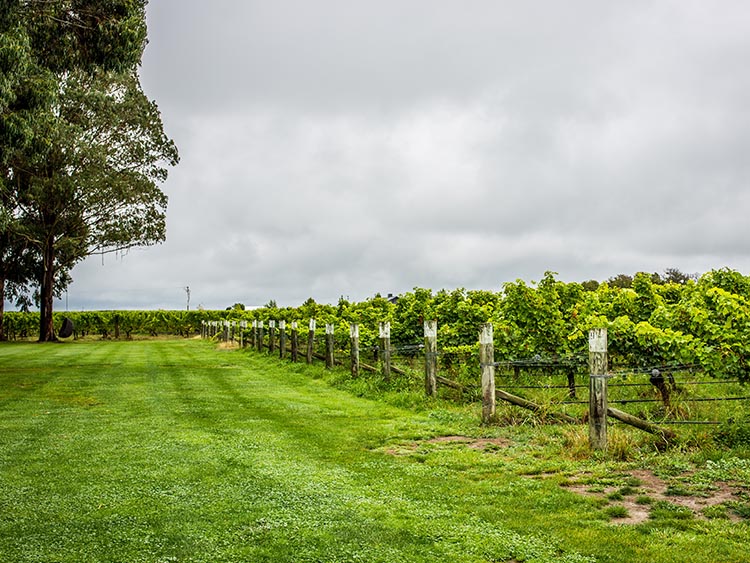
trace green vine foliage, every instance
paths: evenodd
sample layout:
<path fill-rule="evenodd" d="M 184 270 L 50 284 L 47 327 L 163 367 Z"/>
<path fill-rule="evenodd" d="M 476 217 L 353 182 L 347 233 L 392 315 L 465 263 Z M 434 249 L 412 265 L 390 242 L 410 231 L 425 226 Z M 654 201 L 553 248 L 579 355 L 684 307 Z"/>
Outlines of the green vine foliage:
<path fill-rule="evenodd" d="M 672 364 L 693 364 L 713 377 L 750 380 L 750 277 L 729 269 L 709 271 L 696 281 L 656 283 L 650 274 L 635 274 L 631 288 L 620 288 L 604 283 L 591 290 L 580 284 L 560 281 L 553 272 L 547 272 L 539 282 L 518 281 L 507 283 L 498 291 L 456 289 L 435 291 L 421 287 L 398 296 L 396 302 L 377 296 L 358 303 L 341 298 L 337 305 L 318 304 L 311 298 L 298 307 L 271 307 L 249 310 L 236 308 L 226 311 L 127 311 L 56 313 L 57 327 L 67 315 L 76 324 L 76 335 L 128 338 L 137 334 L 190 336 L 199 333 L 202 321 L 221 320 L 281 320 L 298 322 L 300 334 L 306 334 L 309 319 L 316 318 L 318 330 L 316 336 L 322 344 L 326 323 L 335 324 L 335 345 L 342 350 L 348 348 L 350 324 L 359 324 L 361 350 L 378 346 L 380 322 L 391 322 L 391 345 L 396 349 L 415 348 L 424 342 L 423 327 L 425 320 L 437 320 L 441 361 L 451 364 L 476 363 L 478 333 L 483 323 L 491 322 L 494 326 L 495 357 L 497 361 L 536 359 L 587 361 L 589 329 L 607 327 L 610 365 L 642 368 Z M 38 322 L 38 313 L 8 313 L 5 317 L 5 329 L 10 338 L 31 337 Z"/>

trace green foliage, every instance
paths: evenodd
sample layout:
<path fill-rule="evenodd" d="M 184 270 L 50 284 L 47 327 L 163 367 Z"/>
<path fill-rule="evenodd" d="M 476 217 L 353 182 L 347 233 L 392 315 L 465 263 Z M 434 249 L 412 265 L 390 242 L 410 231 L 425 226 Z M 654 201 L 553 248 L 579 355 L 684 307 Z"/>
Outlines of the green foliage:
<path fill-rule="evenodd" d="M 727 447 L 734 447 L 743 446 L 750 449 L 750 416 L 746 416 L 739 420 L 730 420 L 723 423 L 717 431 L 716 436 L 717 442 Z"/>
<path fill-rule="evenodd" d="M 585 365 L 588 348 L 588 330 L 605 326 L 608 330 L 608 353 L 611 366 L 643 367 L 682 364 L 695 365 L 714 377 L 750 381 L 750 278 L 732 270 L 714 270 L 695 281 L 655 283 L 653 274 L 636 273 L 630 288 L 619 288 L 603 283 L 594 290 L 585 290 L 582 284 L 560 282 L 551 271 L 546 273 L 540 282 L 530 284 L 520 280 L 507 284 L 498 292 L 459 289 L 437 291 L 421 288 L 400 295 L 396 305 L 378 296 L 356 303 L 341 298 L 336 305 L 318 304 L 312 297 L 299 307 L 268 307 L 244 312 L 238 307 L 219 312 L 201 311 L 160 313 L 140 312 L 131 320 L 122 311 L 121 328 L 129 325 L 128 334 L 196 334 L 202 320 L 273 320 L 298 321 L 305 332 L 309 319 L 316 319 L 320 336 L 326 323 L 335 324 L 336 347 L 344 350 L 348 344 L 348 326 L 359 323 L 361 350 L 379 345 L 379 323 L 391 322 L 391 344 L 396 349 L 416 348 L 423 343 L 423 324 L 429 320 L 437 320 L 441 365 L 459 378 L 461 369 L 473 370 L 478 362 L 477 336 L 482 323 L 493 322 L 496 361 L 523 359 L 566 360 Z M 84 322 L 88 334 L 101 332 L 101 328 L 88 328 L 91 322 Z M 107 330 L 110 336 L 114 333 L 110 319 Z M 148 321 L 140 320 L 139 315 L 147 315 Z"/>
<path fill-rule="evenodd" d="M 69 281 L 68 273 L 76 263 L 89 254 L 155 244 L 164 241 L 166 196 L 157 185 L 166 179 L 166 167 L 178 161 L 175 144 L 165 136 L 157 107 L 143 94 L 136 70 L 146 43 L 145 0 L 89 0 L 82 5 L 63 0 L 28 1 L 6 0 L 0 18 L 0 238 L 0 275 L 5 279 L 6 262 L 18 262 L 25 248 L 5 257 L 9 245 L 5 238 L 9 232 L 32 249 L 36 272 L 28 268 L 19 283 L 39 284 L 40 301 L 40 340 L 55 340 L 52 317 L 53 296 Z"/>

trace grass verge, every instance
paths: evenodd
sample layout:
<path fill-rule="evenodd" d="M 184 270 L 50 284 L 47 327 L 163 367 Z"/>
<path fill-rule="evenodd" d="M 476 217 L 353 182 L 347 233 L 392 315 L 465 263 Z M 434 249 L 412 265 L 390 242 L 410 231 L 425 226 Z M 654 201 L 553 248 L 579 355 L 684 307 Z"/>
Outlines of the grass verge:
<path fill-rule="evenodd" d="M 204 341 L 159 341 L 83 342 L 60 345 L 8 344 L 0 345 L 0 560 L 18 562 L 357 562 L 608 562 L 745 561 L 750 534 L 745 521 L 690 518 L 666 503 L 656 503 L 658 518 L 636 526 L 617 526 L 618 509 L 608 508 L 607 501 L 578 495 L 561 486 L 566 479 L 586 473 L 593 483 L 635 467 L 654 462 L 649 456 L 623 462 L 566 455 L 569 430 L 562 427 L 479 427 L 476 407 L 420 400 L 411 395 L 372 401 L 330 386 L 325 379 L 335 377 L 320 368 L 289 364 L 258 354 L 217 349 Z M 674 452 L 664 467 L 695 465 L 686 453 Z"/>

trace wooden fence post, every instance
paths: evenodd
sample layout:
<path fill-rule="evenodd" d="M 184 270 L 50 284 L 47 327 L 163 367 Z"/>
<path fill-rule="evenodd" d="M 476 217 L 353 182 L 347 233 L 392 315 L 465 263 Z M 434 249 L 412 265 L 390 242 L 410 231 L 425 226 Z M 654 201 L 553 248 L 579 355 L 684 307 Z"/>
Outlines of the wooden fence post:
<path fill-rule="evenodd" d="M 331 370 L 334 366 L 334 324 L 326 324 L 326 368 Z"/>
<path fill-rule="evenodd" d="M 307 343 L 306 358 L 306 364 L 312 364 L 313 360 L 314 344 L 315 340 L 316 320 L 311 318 L 309 322 L 309 327 Z"/>
<path fill-rule="evenodd" d="M 437 321 L 424 321 L 425 357 L 425 389 L 427 396 L 433 397 L 437 397 Z"/>
<path fill-rule="evenodd" d="M 357 323 L 350 325 L 350 338 L 351 344 L 350 348 L 351 366 L 351 374 L 353 378 L 358 378 L 360 369 L 359 360 L 359 326 Z"/>
<path fill-rule="evenodd" d="M 248 321 L 244 320 L 240 322 L 240 347 L 243 348 L 246 346 L 245 333 L 245 332 L 247 328 L 247 322 Z"/>
<path fill-rule="evenodd" d="M 275 320 L 269 320 L 268 343 L 268 348 L 269 354 L 273 353 L 275 349 L 275 330 L 276 324 Z"/>
<path fill-rule="evenodd" d="M 257 319 L 253 319 L 252 324 L 252 347 L 253 349 L 257 349 Z"/>
<path fill-rule="evenodd" d="M 382 371 L 385 381 L 389 381 L 391 374 L 391 361 L 390 338 L 390 322 L 381 322 L 379 331 L 381 343 L 382 357 Z"/>
<path fill-rule="evenodd" d="M 285 357 L 286 351 L 286 324 L 285 320 L 279 320 L 279 342 L 280 346 L 279 351 L 279 358 L 282 359 Z"/>
<path fill-rule="evenodd" d="M 590 374 L 589 389 L 589 439 L 590 447 L 594 450 L 607 450 L 607 411 L 608 407 L 607 394 L 607 369 L 608 365 L 607 350 L 607 328 L 594 329 L 589 332 L 589 370 Z"/>
<path fill-rule="evenodd" d="M 291 362 L 298 362 L 298 326 L 297 321 L 292 321 L 291 326 Z"/>
<path fill-rule="evenodd" d="M 482 422 L 486 424 L 490 423 L 494 420 L 496 411 L 495 375 L 494 350 L 494 336 L 492 323 L 486 323 L 483 326 L 479 336 L 480 346 L 480 359 L 482 374 Z"/>
<path fill-rule="evenodd" d="M 264 323 L 261 319 L 258 322 L 258 329 L 257 350 L 260 352 L 264 351 L 263 350 L 264 330 Z"/>

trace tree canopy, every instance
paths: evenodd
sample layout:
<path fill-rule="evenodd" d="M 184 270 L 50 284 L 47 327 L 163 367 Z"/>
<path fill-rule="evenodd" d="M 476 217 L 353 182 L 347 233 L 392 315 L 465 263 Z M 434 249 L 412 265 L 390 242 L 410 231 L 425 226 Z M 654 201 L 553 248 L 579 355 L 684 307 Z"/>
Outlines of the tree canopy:
<path fill-rule="evenodd" d="M 63 286 L 71 267 L 87 255 L 158 243 L 164 240 L 167 198 L 158 185 L 166 179 L 167 167 L 178 163 L 176 145 L 165 135 L 157 106 L 142 93 L 136 70 L 146 42 L 145 0 L 16 0 L 6 4 L 0 15 L 0 118 L 0 232 L 9 242 L 7 248 L 29 248 L 38 263 L 33 272 L 25 272 L 40 289 L 40 340 L 53 340 L 52 312 L 53 294 Z"/>

